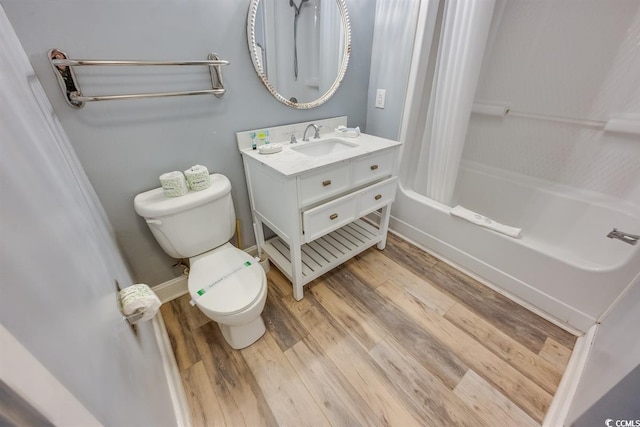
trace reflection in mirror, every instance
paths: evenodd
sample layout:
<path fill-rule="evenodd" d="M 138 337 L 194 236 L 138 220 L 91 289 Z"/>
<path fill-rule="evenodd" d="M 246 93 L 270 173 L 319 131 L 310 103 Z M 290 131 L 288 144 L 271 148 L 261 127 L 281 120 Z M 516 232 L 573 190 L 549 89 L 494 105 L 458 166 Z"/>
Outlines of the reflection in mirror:
<path fill-rule="evenodd" d="M 346 71 L 350 52 L 350 29 L 349 20 L 344 0 L 252 0 L 249 11 L 247 29 L 250 54 L 257 73 L 269 91 L 281 102 L 292 107 L 304 109 L 316 107 L 327 101 L 336 91 Z"/>

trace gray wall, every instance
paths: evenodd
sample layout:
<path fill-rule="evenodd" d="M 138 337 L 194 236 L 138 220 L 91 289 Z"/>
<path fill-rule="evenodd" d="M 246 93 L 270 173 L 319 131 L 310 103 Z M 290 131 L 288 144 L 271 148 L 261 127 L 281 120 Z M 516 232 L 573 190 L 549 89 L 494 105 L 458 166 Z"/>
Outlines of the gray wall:
<path fill-rule="evenodd" d="M 605 421 L 611 418 L 614 422 L 608 424 L 615 425 L 616 420 L 640 420 L 640 365 L 629 374 L 600 399 L 573 423 L 571 427 L 586 427 L 606 425 Z"/>
<path fill-rule="evenodd" d="M 136 215 L 131 202 L 137 193 L 159 186 L 158 177 L 163 172 L 185 169 L 196 163 L 207 166 L 210 171 L 222 173 L 230 179 L 238 217 L 243 228 L 245 247 L 254 244 L 244 172 L 235 141 L 236 131 L 343 115 L 349 116 L 349 125 L 364 128 L 375 10 L 371 0 L 347 0 L 352 27 L 352 54 L 345 80 L 336 95 L 320 108 L 298 112 L 274 100 L 256 76 L 248 53 L 245 27 L 249 0 L 200 0 L 128 1 L 122 0 L 45 2 L 37 0 L 0 0 L 78 155 L 109 216 L 121 248 L 137 281 L 155 285 L 170 279 L 180 273 L 170 268 L 174 261 L 160 249 L 142 219 Z M 227 93 L 222 100 L 206 96 L 92 103 L 79 110 L 73 110 L 65 104 L 46 58 L 46 52 L 52 48 L 59 48 L 75 58 L 102 59 L 204 59 L 212 50 L 231 63 L 223 71 Z M 208 73 L 202 67 L 167 71 L 156 69 L 131 70 L 131 76 L 115 77 L 104 67 L 99 70 L 78 70 L 79 78 L 85 94 L 207 88 Z M 157 80 L 164 83 L 153 86 L 148 82 Z"/>
<path fill-rule="evenodd" d="M 604 420 L 622 418 L 629 415 L 627 409 L 635 409 L 634 418 L 640 418 L 637 411 L 640 404 L 638 386 L 638 373 L 630 375 L 640 364 L 640 342 L 637 331 L 640 324 L 640 278 L 636 278 L 635 284 L 622 298 L 600 325 L 595 338 L 587 364 L 569 413 L 567 425 L 575 424 L 580 426 L 587 425 L 604 425 Z M 614 406 L 612 396 L 625 392 L 634 396 L 634 406 L 628 407 L 621 401 L 619 406 Z M 612 395 L 607 397 L 608 393 L 613 390 Z"/>
<path fill-rule="evenodd" d="M 367 132 L 378 136 L 393 139 L 398 139 L 399 135 L 412 54 L 420 1 L 416 0 L 388 0 L 376 3 L 375 29 L 371 61 L 372 63 L 368 96 L 367 113 Z M 381 109 L 375 107 L 376 93 L 377 89 L 386 89 L 385 107 Z"/>

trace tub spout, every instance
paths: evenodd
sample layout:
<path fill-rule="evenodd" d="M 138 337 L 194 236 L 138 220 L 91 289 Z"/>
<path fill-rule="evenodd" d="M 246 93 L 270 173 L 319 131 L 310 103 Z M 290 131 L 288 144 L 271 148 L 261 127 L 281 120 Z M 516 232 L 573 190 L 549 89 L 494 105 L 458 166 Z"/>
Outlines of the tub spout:
<path fill-rule="evenodd" d="M 614 238 L 620 240 L 624 242 L 632 245 L 636 245 L 640 239 L 640 236 L 624 232 L 623 232 L 615 228 L 606 236 L 609 238 Z"/>

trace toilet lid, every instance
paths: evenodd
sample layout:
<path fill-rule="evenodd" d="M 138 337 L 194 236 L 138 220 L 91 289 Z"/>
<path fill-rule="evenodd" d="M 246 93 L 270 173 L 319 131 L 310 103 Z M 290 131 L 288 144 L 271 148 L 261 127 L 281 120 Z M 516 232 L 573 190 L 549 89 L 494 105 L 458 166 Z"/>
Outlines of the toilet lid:
<path fill-rule="evenodd" d="M 190 271 L 188 281 L 188 287 L 191 297 L 199 306 L 222 315 L 230 315 L 241 311 L 252 304 L 260 295 L 265 279 L 264 271 L 258 262 L 247 253 L 232 246 L 228 246 L 206 253 L 191 259 Z"/>

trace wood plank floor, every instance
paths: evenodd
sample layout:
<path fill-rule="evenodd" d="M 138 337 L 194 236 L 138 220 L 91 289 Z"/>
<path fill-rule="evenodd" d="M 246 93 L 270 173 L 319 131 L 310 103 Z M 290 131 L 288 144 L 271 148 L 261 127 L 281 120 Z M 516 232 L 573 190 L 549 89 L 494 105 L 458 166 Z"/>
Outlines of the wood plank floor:
<path fill-rule="evenodd" d="M 163 306 L 162 312 L 180 371 L 195 426 L 360 426 L 539 426 L 545 416 L 574 346 L 576 337 L 525 309 L 444 263 L 391 234 L 384 252 L 373 247 L 306 286 L 304 300 L 294 301 L 289 281 L 275 267 L 268 273 L 269 293 L 263 316 L 267 327 L 265 336 L 248 348 L 238 351 L 228 347 L 216 325 L 188 303 L 188 294 Z"/>

